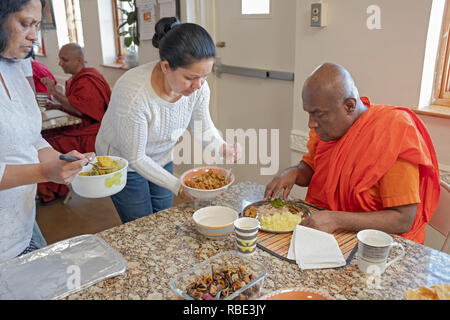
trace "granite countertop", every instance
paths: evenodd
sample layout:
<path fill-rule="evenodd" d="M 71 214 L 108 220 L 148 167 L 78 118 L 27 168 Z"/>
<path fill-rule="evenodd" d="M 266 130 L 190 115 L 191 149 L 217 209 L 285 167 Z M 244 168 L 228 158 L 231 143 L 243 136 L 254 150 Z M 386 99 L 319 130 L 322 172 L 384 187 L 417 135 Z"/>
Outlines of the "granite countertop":
<path fill-rule="evenodd" d="M 109 229 L 97 234 L 122 255 L 127 264 L 126 274 L 102 281 L 90 287 L 66 297 L 66 299 L 180 299 L 170 288 L 170 282 L 176 275 L 218 253 L 235 249 L 234 234 L 222 240 L 209 240 L 197 232 L 191 216 L 199 207 L 207 205 L 225 205 L 233 208 L 239 212 L 247 205 L 263 198 L 264 186 L 251 182 L 244 182 L 233 185 L 222 197 L 208 203 L 190 201 L 138 220 Z M 395 240 L 403 244 L 406 252 L 405 257 L 392 265 L 380 277 L 376 288 L 370 284 L 370 278 L 358 270 L 355 257 L 346 267 L 330 269 L 300 270 L 297 264 L 286 262 L 260 249 L 249 258 L 262 264 L 268 269 L 261 295 L 280 289 L 296 287 L 308 288 L 335 299 L 401 299 L 408 288 L 417 288 L 421 286 L 429 286 L 439 283 L 450 283 L 450 255 L 394 235 Z"/>

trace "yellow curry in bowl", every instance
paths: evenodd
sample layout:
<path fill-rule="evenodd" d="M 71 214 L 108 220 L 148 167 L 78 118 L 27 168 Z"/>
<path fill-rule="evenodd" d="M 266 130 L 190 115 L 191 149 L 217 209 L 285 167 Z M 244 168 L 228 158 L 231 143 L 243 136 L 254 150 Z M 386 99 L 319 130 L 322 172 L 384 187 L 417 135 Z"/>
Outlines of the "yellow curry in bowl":
<path fill-rule="evenodd" d="M 114 160 L 107 156 L 100 156 L 96 157 L 97 162 L 93 165 L 91 170 L 87 172 L 81 172 L 77 175 L 82 176 L 94 176 L 103 175 L 115 172 L 120 170 L 121 168 L 118 163 L 118 162 Z"/>

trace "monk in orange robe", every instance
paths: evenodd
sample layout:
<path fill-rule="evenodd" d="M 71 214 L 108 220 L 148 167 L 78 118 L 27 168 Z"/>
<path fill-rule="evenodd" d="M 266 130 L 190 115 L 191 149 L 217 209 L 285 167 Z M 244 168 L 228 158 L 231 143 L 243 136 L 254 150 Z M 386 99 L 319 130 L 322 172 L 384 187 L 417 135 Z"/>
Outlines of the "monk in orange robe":
<path fill-rule="evenodd" d="M 355 232 L 365 229 L 376 229 L 392 234 L 396 234 L 419 243 L 424 243 L 425 235 L 425 226 L 430 219 L 437 205 L 440 192 L 438 162 L 430 136 L 420 119 L 410 109 L 386 105 L 372 105 L 367 97 L 360 97 L 351 75 L 341 66 L 328 63 L 319 66 L 305 82 L 302 93 L 303 107 L 309 115 L 310 138 L 307 144 L 308 150 L 299 165 L 286 169 L 272 180 L 266 187 L 265 199 L 274 198 L 284 189 L 283 199 L 286 199 L 294 184 L 308 187 L 306 201 L 326 209 L 317 212 L 302 221 L 302 225 L 331 233 L 342 229 Z"/>
<path fill-rule="evenodd" d="M 46 106 L 47 109 L 60 109 L 68 113 L 81 118 L 82 122 L 78 125 L 71 127 L 66 127 L 45 131 L 41 135 L 51 144 L 54 149 L 62 153 L 66 153 L 72 150 L 76 150 L 82 153 L 95 152 L 95 140 L 103 117 L 105 113 L 110 100 L 111 92 L 110 87 L 104 78 L 96 69 L 86 67 L 82 48 L 76 44 L 67 44 L 60 49 L 59 56 L 60 61 L 59 64 L 63 69 L 65 73 L 72 74 L 72 77 L 66 81 L 65 93 L 58 91 L 54 83 L 51 79 L 45 78 L 41 80 L 46 86 L 49 92 L 59 103 L 49 101 Z M 67 194 L 68 190 L 66 186 L 53 183 L 42 183 L 38 185 L 38 195 L 43 203 L 49 202 L 60 196 Z"/>

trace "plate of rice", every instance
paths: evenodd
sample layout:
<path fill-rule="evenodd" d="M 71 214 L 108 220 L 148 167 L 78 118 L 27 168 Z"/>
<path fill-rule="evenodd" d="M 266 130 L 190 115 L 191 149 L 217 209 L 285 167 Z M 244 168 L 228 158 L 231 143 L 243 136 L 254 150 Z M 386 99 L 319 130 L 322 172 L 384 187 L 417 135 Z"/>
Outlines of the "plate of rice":
<path fill-rule="evenodd" d="M 309 208 L 303 204 L 297 201 L 288 201 L 286 202 L 279 198 L 272 201 L 259 201 L 251 204 L 244 208 L 242 216 L 257 218 L 260 222 L 261 227 L 260 230 L 262 231 L 274 233 L 287 233 L 292 232 L 295 228 L 302 220 L 302 219 L 311 214 L 311 212 Z"/>

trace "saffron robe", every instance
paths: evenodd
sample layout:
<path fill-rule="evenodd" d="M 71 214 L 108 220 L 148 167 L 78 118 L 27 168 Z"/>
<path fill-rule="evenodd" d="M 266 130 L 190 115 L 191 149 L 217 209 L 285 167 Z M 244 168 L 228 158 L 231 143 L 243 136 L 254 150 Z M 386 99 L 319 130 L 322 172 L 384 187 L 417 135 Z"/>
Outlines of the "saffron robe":
<path fill-rule="evenodd" d="M 337 140 L 327 142 L 320 140 L 313 130 L 309 133 L 311 138 L 308 143 L 309 153 L 304 159 L 306 163 L 311 164 L 314 171 L 305 200 L 332 211 L 368 212 L 387 209 L 373 195 L 372 188 L 393 166 L 400 159 L 408 162 L 419 168 L 419 201 L 415 219 L 410 230 L 400 235 L 406 238 L 423 244 L 425 239 L 425 225 L 430 219 L 437 205 L 440 193 L 439 172 L 436 154 L 430 137 L 423 123 L 413 112 L 406 108 L 384 105 L 371 105 L 368 98 L 360 98 L 368 108 L 346 133 L 343 137 Z M 312 157 L 314 162 L 308 161 L 308 157 Z"/>

